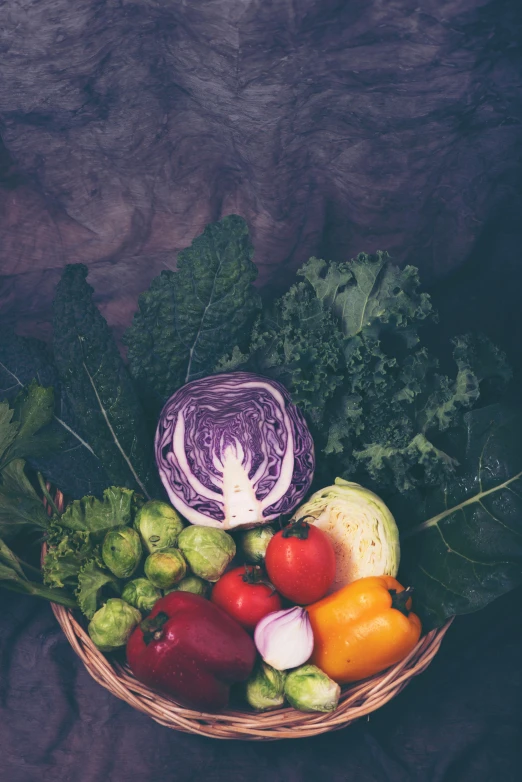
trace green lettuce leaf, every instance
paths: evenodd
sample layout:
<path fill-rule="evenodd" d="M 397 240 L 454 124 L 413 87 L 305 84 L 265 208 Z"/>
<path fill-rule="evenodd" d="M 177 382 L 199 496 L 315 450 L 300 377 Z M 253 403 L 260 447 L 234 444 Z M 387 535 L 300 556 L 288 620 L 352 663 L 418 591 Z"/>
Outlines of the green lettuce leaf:
<path fill-rule="evenodd" d="M 150 289 L 139 297 L 139 309 L 123 340 L 127 346 L 130 371 L 148 405 L 157 410 L 175 390 L 185 383 L 211 373 L 219 357 L 228 353 L 237 345 L 246 347 L 253 321 L 260 308 L 260 299 L 253 285 L 258 272 L 252 261 L 253 252 L 246 222 L 237 215 L 230 215 L 217 222 L 207 226 L 203 234 L 197 237 L 190 247 L 179 253 L 176 272 L 164 270 L 151 284 Z"/>
<path fill-rule="evenodd" d="M 465 414 L 461 426 L 450 434 L 448 446 L 458 458 L 461 464 L 454 477 L 427 494 L 420 494 L 392 508 L 400 525 L 407 528 L 401 535 L 401 567 L 399 577 L 405 585 L 414 587 L 414 608 L 421 616 L 425 629 L 440 625 L 450 616 L 476 611 L 522 583 L 522 413 L 499 405 L 491 405 Z"/>
<path fill-rule="evenodd" d="M 120 595 L 121 591 L 119 583 L 112 573 L 105 568 L 102 561 L 99 557 L 95 557 L 83 565 L 78 575 L 78 586 L 76 593 L 79 607 L 87 618 L 91 619 L 101 604 L 102 600 L 102 594 L 109 586 L 114 594 Z"/>
<path fill-rule="evenodd" d="M 72 591 L 77 588 L 78 575 L 82 567 L 100 548 L 95 538 L 91 533 L 83 531 L 68 531 L 56 523 L 50 526 L 48 538 L 48 549 L 43 565 L 44 583 L 52 587 L 68 588 Z"/>
<path fill-rule="evenodd" d="M 76 500 L 69 504 L 59 521 L 60 526 L 71 530 L 101 534 L 116 526 L 129 525 L 132 521 L 135 495 L 132 490 L 114 486 L 106 489 L 101 500 L 92 496 L 86 496 L 80 500 Z"/>
<path fill-rule="evenodd" d="M 77 589 L 79 574 L 89 561 L 96 557 L 100 557 L 101 544 L 107 531 L 114 527 L 131 524 L 135 512 L 141 501 L 132 490 L 119 487 L 110 487 L 104 491 L 102 500 L 92 496 L 88 496 L 70 503 L 60 518 L 53 521 L 48 534 L 48 551 L 43 567 L 45 583 L 54 587 L 67 587 Z"/>
<path fill-rule="evenodd" d="M 162 495 L 154 459 L 152 437 L 148 429 L 144 412 L 109 328 L 92 300 L 93 289 L 86 283 L 87 269 L 83 264 L 67 266 L 57 287 L 54 303 L 54 355 L 61 382 L 82 432 L 88 433 L 90 447 L 103 466 L 112 483 L 140 490 L 146 497 Z"/>

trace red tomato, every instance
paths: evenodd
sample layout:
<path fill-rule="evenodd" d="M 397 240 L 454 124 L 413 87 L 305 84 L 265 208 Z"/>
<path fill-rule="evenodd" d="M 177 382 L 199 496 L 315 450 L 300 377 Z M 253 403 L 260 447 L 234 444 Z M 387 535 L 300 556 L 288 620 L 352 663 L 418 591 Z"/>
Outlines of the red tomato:
<path fill-rule="evenodd" d="M 260 581 L 262 574 L 260 567 L 248 567 L 242 566 L 233 569 L 224 574 L 214 585 L 210 600 L 221 608 L 231 616 L 247 630 L 254 630 L 258 622 L 266 615 L 275 611 L 281 610 L 281 599 L 271 586 Z"/>
<path fill-rule="evenodd" d="M 299 605 L 307 605 L 315 602 L 324 596 L 334 581 L 336 566 L 334 548 L 328 536 L 320 529 L 299 520 L 273 536 L 266 550 L 265 565 L 270 581 L 284 597 Z"/>

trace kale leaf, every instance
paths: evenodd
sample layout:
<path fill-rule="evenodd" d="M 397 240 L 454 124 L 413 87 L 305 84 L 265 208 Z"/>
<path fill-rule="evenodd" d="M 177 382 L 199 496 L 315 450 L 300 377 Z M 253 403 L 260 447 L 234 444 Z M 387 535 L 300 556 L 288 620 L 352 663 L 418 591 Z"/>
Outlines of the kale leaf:
<path fill-rule="evenodd" d="M 461 423 L 465 411 L 477 405 L 484 387 L 499 389 L 511 378 L 503 355 L 486 337 L 465 335 L 453 341 L 456 370 L 452 376 L 439 372 L 438 362 L 421 343 L 421 328 L 425 322 L 436 319 L 428 294 L 419 292 L 418 272 L 414 267 L 396 268 L 385 251 L 374 255 L 360 254 L 349 262 L 337 263 L 311 258 L 297 273 L 305 280 L 295 285 L 255 322 L 248 351 L 236 348 L 216 364 L 215 371 L 249 369 L 282 381 L 307 417 L 318 454 L 315 485 L 331 484 L 336 476 L 358 481 L 382 494 L 409 493 L 420 487 L 432 487 L 453 475 L 458 462 L 453 453 L 439 446 L 439 434 Z"/>
<path fill-rule="evenodd" d="M 60 440 L 60 447 L 41 449 L 39 453 L 25 454 L 29 464 L 44 475 L 53 484 L 74 500 L 89 494 L 100 496 L 110 481 L 100 461 L 94 453 L 88 441 L 88 434 L 82 432 L 66 394 L 60 383 L 52 357 L 46 345 L 38 340 L 19 336 L 11 332 L 4 332 L 0 338 L 0 398 L 11 401 L 35 379 L 40 385 L 54 387 L 54 420 L 50 422 L 48 432 L 56 441 Z"/>
<path fill-rule="evenodd" d="M 252 261 L 253 252 L 246 222 L 237 215 L 229 215 L 218 222 L 208 225 L 203 233 L 194 240 L 191 246 L 179 253 L 176 272 L 165 270 L 153 280 L 149 289 L 139 297 L 139 307 L 132 324 L 125 334 L 124 341 L 128 348 L 128 359 L 130 371 L 148 408 L 157 413 L 165 401 L 183 384 L 211 373 L 218 358 L 228 353 L 237 345 L 247 347 L 252 324 L 260 308 L 260 299 L 253 285 L 258 272 Z"/>
<path fill-rule="evenodd" d="M 458 427 L 448 433 L 448 448 L 457 455 L 460 464 L 455 473 L 431 491 L 410 498 L 393 508 L 395 515 L 409 521 L 409 527 L 402 532 L 400 580 L 415 590 L 415 609 L 421 616 L 425 630 L 440 625 L 450 616 L 479 610 L 499 596 L 522 584 L 522 413 L 497 403 L 466 413 Z"/>
<path fill-rule="evenodd" d="M 97 459 L 101 462 L 110 482 L 131 488 L 138 488 L 146 497 L 162 495 L 154 460 L 152 437 L 148 429 L 144 412 L 130 377 L 107 324 L 92 300 L 93 288 L 86 282 L 87 268 L 81 264 L 67 266 L 57 287 L 54 303 L 54 356 L 61 384 L 67 395 L 68 402 Z"/>

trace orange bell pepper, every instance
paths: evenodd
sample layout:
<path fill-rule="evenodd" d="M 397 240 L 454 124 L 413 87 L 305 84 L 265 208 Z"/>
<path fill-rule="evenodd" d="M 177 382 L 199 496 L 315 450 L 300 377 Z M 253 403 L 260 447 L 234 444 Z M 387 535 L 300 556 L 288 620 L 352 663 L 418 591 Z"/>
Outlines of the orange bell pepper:
<path fill-rule="evenodd" d="M 410 589 L 405 589 L 395 578 L 388 576 L 360 578 L 336 592 L 307 607 L 314 635 L 314 649 L 310 662 L 316 665 L 331 678 L 340 684 L 357 681 L 377 673 L 400 661 L 410 653 L 418 642 L 421 632 L 420 620 L 411 610 Z"/>

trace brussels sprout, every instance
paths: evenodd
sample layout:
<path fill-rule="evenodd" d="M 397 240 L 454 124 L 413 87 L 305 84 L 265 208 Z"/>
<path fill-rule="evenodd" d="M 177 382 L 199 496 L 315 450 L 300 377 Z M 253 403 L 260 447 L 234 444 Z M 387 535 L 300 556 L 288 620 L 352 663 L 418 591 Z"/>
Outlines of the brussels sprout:
<path fill-rule="evenodd" d="M 151 611 L 156 601 L 162 597 L 161 591 L 157 588 L 146 578 L 138 578 L 128 582 L 125 586 L 121 595 L 121 598 L 132 606 L 146 613 Z"/>
<path fill-rule="evenodd" d="M 188 575 L 173 587 L 165 591 L 165 594 L 175 591 L 182 591 L 189 592 L 206 597 L 208 593 L 209 583 L 196 576 Z"/>
<path fill-rule="evenodd" d="M 144 546 L 149 554 L 155 551 L 176 546 L 178 537 L 184 526 L 182 519 L 176 511 L 169 504 L 159 501 L 149 501 L 142 506 L 135 517 L 134 526 L 140 535 Z"/>
<path fill-rule="evenodd" d="M 266 710 L 278 707 L 284 703 L 284 693 L 285 673 L 277 670 L 260 660 L 256 666 L 253 673 L 247 682 L 246 687 L 246 699 L 250 706 L 257 710 Z"/>
<path fill-rule="evenodd" d="M 284 687 L 285 694 L 290 704 L 295 708 L 302 711 L 312 711 L 329 712 L 336 709 L 340 695 L 340 686 L 329 677 L 315 665 L 307 664 L 293 670 L 287 674 Z"/>
<path fill-rule="evenodd" d="M 183 553 L 188 562 L 190 567 L 194 574 L 208 581 L 215 582 L 219 579 L 235 555 L 236 547 L 233 538 L 225 532 L 216 528 L 200 526 L 191 526 L 184 529 L 178 539 L 178 547 Z"/>
<path fill-rule="evenodd" d="M 187 567 L 185 560 L 180 552 L 174 548 L 167 548 L 152 553 L 146 558 L 144 568 L 145 574 L 153 585 L 161 589 L 166 589 L 177 583 L 186 575 Z"/>
<path fill-rule="evenodd" d="M 259 564 L 263 563 L 268 545 L 275 532 L 274 528 L 268 525 L 257 527 L 246 531 L 240 534 L 238 541 L 240 551 L 246 561 L 253 564 Z"/>
<path fill-rule="evenodd" d="M 139 536 L 136 531 L 129 527 L 123 526 L 114 528 L 107 532 L 104 539 L 102 549 L 102 557 L 105 564 L 112 573 L 119 578 L 129 578 L 135 571 L 140 561 L 142 554 L 142 549 Z"/>
<path fill-rule="evenodd" d="M 88 626 L 88 632 L 96 647 L 102 651 L 107 652 L 126 645 L 131 633 L 141 620 L 141 613 L 122 599 L 118 598 L 111 598 L 95 613 Z"/>

